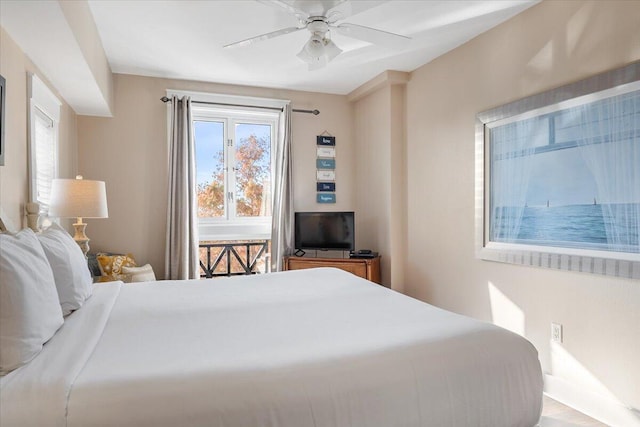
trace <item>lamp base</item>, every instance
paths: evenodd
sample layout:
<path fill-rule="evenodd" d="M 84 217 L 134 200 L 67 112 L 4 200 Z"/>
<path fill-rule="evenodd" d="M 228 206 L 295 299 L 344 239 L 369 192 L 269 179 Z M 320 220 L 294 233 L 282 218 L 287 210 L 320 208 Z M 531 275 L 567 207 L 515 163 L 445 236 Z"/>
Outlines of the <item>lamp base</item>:
<path fill-rule="evenodd" d="M 78 222 L 73 224 L 75 230 L 74 239 L 81 249 L 86 258 L 89 250 L 89 243 L 90 239 L 86 236 L 85 231 L 87 224 L 82 222 L 82 219 Z"/>
<path fill-rule="evenodd" d="M 39 220 L 40 212 L 40 208 L 38 203 L 26 203 L 25 208 L 27 220 L 27 227 L 33 230 L 40 230 L 40 224 L 38 224 Z"/>

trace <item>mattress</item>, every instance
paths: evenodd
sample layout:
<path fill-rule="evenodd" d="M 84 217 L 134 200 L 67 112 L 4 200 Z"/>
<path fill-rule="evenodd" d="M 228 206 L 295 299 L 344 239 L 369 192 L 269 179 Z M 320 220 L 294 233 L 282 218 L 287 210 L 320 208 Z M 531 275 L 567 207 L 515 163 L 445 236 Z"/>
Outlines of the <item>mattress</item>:
<path fill-rule="evenodd" d="M 85 306 L 68 317 L 60 330 L 33 361 L 0 379 L 0 424 L 4 426 L 202 426 L 227 427 L 450 426 L 535 426 L 541 414 L 542 375 L 536 350 L 526 339 L 493 325 L 443 310 L 336 269 L 323 268 L 227 279 L 98 284 Z"/>

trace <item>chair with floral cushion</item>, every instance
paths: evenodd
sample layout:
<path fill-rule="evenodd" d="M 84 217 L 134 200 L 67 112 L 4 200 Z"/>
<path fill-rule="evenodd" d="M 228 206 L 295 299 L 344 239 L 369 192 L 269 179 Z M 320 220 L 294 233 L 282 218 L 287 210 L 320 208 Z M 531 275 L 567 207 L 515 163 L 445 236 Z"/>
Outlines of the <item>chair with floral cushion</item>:
<path fill-rule="evenodd" d="M 144 281 L 155 281 L 156 277 L 150 264 L 138 267 L 133 254 L 99 253 L 94 255 L 89 255 L 88 261 L 89 267 L 96 282 L 122 281 L 128 283 Z"/>

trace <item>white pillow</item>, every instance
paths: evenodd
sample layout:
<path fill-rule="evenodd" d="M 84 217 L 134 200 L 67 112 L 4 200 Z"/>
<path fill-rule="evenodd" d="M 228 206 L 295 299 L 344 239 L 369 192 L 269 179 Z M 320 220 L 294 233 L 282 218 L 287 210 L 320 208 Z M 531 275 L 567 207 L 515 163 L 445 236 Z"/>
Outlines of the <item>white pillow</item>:
<path fill-rule="evenodd" d="M 122 271 L 126 276 L 127 274 L 126 282 L 136 282 L 151 281 L 155 281 L 156 279 L 154 272 L 150 263 L 140 267 L 133 267 L 123 266 Z"/>
<path fill-rule="evenodd" d="M 50 227 L 38 235 L 38 239 L 42 247 L 52 269 L 63 315 L 66 316 L 83 305 L 84 301 L 91 296 L 93 280 L 88 265 L 87 260 L 79 246 L 67 232 L 54 222 Z"/>
<path fill-rule="evenodd" d="M 15 234 L 0 234 L 0 375 L 4 375 L 30 361 L 41 351 L 43 346 L 55 333 L 64 322 L 52 271 L 42 248 L 33 231 L 29 229 L 25 229 Z"/>

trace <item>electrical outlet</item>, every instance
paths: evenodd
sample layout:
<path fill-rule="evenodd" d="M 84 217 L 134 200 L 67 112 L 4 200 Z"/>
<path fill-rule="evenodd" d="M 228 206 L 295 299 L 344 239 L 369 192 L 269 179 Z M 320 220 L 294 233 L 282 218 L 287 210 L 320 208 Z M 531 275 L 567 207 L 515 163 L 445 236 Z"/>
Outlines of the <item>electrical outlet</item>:
<path fill-rule="evenodd" d="M 557 323 L 552 322 L 551 325 L 551 340 L 554 342 L 558 343 L 562 343 L 563 341 L 562 325 Z"/>

